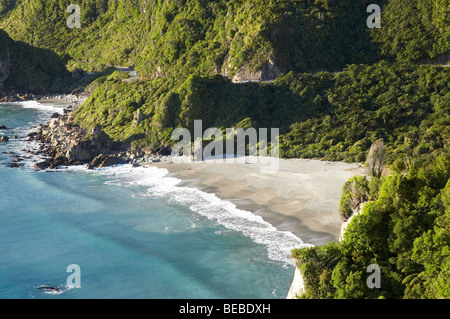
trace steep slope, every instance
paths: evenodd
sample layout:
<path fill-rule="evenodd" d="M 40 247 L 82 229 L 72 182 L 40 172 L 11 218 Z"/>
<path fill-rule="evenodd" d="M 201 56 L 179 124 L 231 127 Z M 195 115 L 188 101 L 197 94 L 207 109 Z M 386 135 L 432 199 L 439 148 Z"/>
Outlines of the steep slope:
<path fill-rule="evenodd" d="M 237 75 L 236 80 L 257 79 L 272 79 L 288 71 L 311 72 L 322 70 L 341 70 L 346 64 L 372 62 L 376 56 L 376 47 L 371 43 L 366 23 L 366 7 L 371 1 L 365 0 L 357 4 L 353 1 L 316 1 L 312 3 L 304 0 L 288 1 L 252 1 L 248 0 L 230 1 L 202 1 L 198 0 L 180 1 L 109 1 L 104 0 L 90 1 L 80 0 L 82 28 L 70 29 L 65 25 L 69 14 L 65 11 L 71 1 L 23 0 L 12 2 L 4 1 L 10 3 L 0 18 L 0 27 L 6 30 L 13 38 L 38 47 L 51 49 L 67 59 L 86 60 L 96 64 L 100 63 L 127 66 L 134 65 L 143 76 L 152 78 L 162 76 L 187 78 L 190 74 L 209 75 L 220 73 L 232 78 Z"/>
<path fill-rule="evenodd" d="M 22 91 L 49 92 L 53 90 L 60 90 L 65 88 L 70 82 L 71 77 L 64 64 L 56 53 L 50 50 L 32 47 L 32 46 L 22 42 L 17 42 L 13 40 L 2 30 L 0 30 L 0 88 L 6 90 L 10 89 Z"/>
<path fill-rule="evenodd" d="M 280 139 L 280 150 L 283 157 L 323 158 L 329 160 L 364 161 L 371 144 L 378 139 L 384 140 L 390 152 L 389 163 L 400 155 L 414 156 L 449 147 L 450 137 L 448 129 L 450 122 L 450 88 L 449 83 L 450 69 L 427 66 L 403 66 L 383 62 L 370 66 L 354 65 L 339 74 L 322 73 L 317 75 L 290 73 L 271 83 L 256 83 L 236 84 L 219 75 L 208 77 L 190 76 L 180 87 L 165 79 L 132 83 L 124 82 L 114 74 L 108 78 L 104 77 L 94 83 L 97 87 L 90 98 L 75 114 L 76 123 L 90 130 L 97 125 L 102 126 L 107 134 L 117 141 L 127 141 L 137 146 L 156 147 L 173 144 L 169 135 L 176 126 L 192 129 L 194 119 L 202 119 L 204 127 L 218 127 L 223 129 L 231 127 L 279 128 L 282 135 Z M 135 117 L 139 111 L 143 119 L 136 126 Z"/>

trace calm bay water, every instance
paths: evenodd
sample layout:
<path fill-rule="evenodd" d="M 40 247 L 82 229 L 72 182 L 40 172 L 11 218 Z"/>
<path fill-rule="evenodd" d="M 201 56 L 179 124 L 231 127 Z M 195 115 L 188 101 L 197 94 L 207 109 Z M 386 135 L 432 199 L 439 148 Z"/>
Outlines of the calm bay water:
<path fill-rule="evenodd" d="M 48 172 L 37 172 L 32 168 L 35 158 L 27 159 L 21 168 L 9 168 L 6 164 L 12 162 L 14 155 L 3 153 L 9 151 L 25 156 L 22 150 L 35 147 L 23 137 L 32 126 L 49 121 L 50 114 L 63 108 L 46 107 L 35 102 L 0 104 L 0 123 L 10 128 L 0 134 L 21 137 L 0 145 L 0 298 L 246 298 L 250 299 L 269 298 L 285 298 L 293 277 L 294 268 L 289 259 L 289 249 L 302 244 L 301 240 L 289 233 L 279 232 L 249 213 L 240 211 L 215 196 L 176 186 L 177 180 L 165 176 L 167 172 L 154 168 L 133 168 L 126 166 L 89 171 L 82 167 Z M 69 274 L 65 269 L 72 264 L 79 265 L 81 272 L 81 288 L 69 289 L 59 294 L 49 294 L 37 288 L 42 285 L 65 286 Z"/>

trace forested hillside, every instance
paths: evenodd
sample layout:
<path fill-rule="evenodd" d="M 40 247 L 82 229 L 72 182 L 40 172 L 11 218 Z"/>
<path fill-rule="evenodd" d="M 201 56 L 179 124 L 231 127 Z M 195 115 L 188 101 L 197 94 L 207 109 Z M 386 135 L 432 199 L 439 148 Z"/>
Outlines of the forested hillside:
<path fill-rule="evenodd" d="M 100 125 L 110 137 L 117 141 L 133 142 L 136 146 L 156 148 L 161 145 L 170 146 L 170 133 L 177 126 L 192 128 L 194 119 L 202 119 L 205 127 L 218 127 L 224 129 L 230 127 L 280 128 L 280 147 L 282 157 L 321 158 L 331 160 L 364 162 L 371 144 L 378 139 L 383 139 L 389 151 L 388 162 L 390 163 L 401 155 L 414 156 L 432 152 L 449 146 L 450 131 L 450 89 L 449 85 L 450 69 L 427 66 L 401 66 L 382 62 L 372 65 L 354 65 L 339 74 L 321 73 L 316 75 L 291 73 L 281 77 L 272 83 L 256 83 L 236 84 L 218 75 L 209 77 L 190 76 L 178 89 L 172 89 L 173 84 L 165 79 L 158 79 L 133 83 L 123 82 L 118 73 L 97 80 L 92 86 L 98 85 L 91 97 L 76 113 L 75 117 L 78 124 L 90 130 L 96 125 Z M 138 126 L 134 120 L 138 112 L 142 112 L 144 118 Z"/>
<path fill-rule="evenodd" d="M 66 10 L 71 1 L 33 0 L 0 0 L 0 27 L 9 33 L 12 38 L 38 47 L 52 49 L 67 60 L 89 60 L 92 64 L 133 65 L 146 77 L 175 76 L 186 79 L 190 74 L 205 75 L 220 73 L 231 77 L 240 71 L 257 72 L 272 63 L 278 71 L 265 75 L 269 77 L 290 71 L 311 72 L 322 70 L 337 71 L 352 63 L 369 63 L 383 57 L 406 61 L 416 61 L 426 58 L 434 58 L 448 52 L 450 37 L 448 0 L 402 1 L 397 0 L 387 1 L 383 0 L 341 1 L 326 0 L 314 1 L 301 0 L 269 1 L 260 0 L 216 1 L 156 1 L 134 0 L 111 1 L 103 0 L 80 0 L 82 28 L 69 29 L 66 24 L 69 14 Z M 367 6 L 373 3 L 383 4 L 382 29 L 369 30 L 366 25 Z"/>
<path fill-rule="evenodd" d="M 0 58 L 1 62 L 0 73 L 0 89 L 5 88 L 12 87 L 20 91 L 35 91 L 48 92 L 52 90 L 60 90 L 68 85 L 71 81 L 71 76 L 58 55 L 49 49 L 36 48 L 26 43 L 13 41 L 4 31 L 0 29 Z"/>
<path fill-rule="evenodd" d="M 296 71 L 341 70 L 346 64 L 370 62 L 376 58 L 376 46 L 371 41 L 366 25 L 366 7 L 371 1 L 291 1 L 251 1 L 247 0 L 225 1 L 134 1 L 130 0 L 116 1 L 99 0 L 95 1 L 80 0 L 82 28 L 78 29 L 67 29 L 66 22 L 69 15 L 65 10 L 72 1 L 30 0 L 14 1 L 2 0 L 3 16 L 0 26 L 14 38 L 38 47 L 49 48 L 68 59 L 87 60 L 95 64 L 134 65 L 143 76 L 150 77 L 162 76 L 187 78 L 190 74 L 207 75 L 221 73 L 231 77 L 241 70 L 253 73 L 272 63 L 278 72 L 265 75 L 270 78 L 279 72 Z"/>

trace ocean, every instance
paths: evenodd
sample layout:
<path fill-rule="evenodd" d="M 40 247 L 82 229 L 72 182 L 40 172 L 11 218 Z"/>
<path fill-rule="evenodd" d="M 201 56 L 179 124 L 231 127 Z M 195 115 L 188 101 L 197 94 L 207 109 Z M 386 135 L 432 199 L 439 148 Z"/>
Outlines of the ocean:
<path fill-rule="evenodd" d="M 27 141 L 27 133 L 40 123 L 49 122 L 51 113 L 63 111 L 63 106 L 42 104 L 32 101 L 19 103 L 0 103 L 0 125 L 5 125 L 9 130 L 0 130 L 0 135 L 8 135 L 11 141 L 0 144 L 0 299 L 101 299 L 105 298 L 144 299 L 285 299 L 292 281 L 295 268 L 290 257 L 290 249 L 304 245 L 301 239 L 288 232 L 281 232 L 251 212 L 239 210 L 231 203 L 195 189 L 179 186 L 180 181 L 168 175 L 168 171 L 152 167 L 132 167 L 128 165 L 92 170 L 80 166 L 48 171 L 37 171 L 32 167 L 38 158 L 23 151 L 29 149 L 36 149 L 37 145 Z M 8 167 L 16 155 L 27 157 L 19 168 Z M 60 287 L 60 290 L 39 289 L 45 286 Z M 76 264 L 77 270 L 67 269 Z"/>

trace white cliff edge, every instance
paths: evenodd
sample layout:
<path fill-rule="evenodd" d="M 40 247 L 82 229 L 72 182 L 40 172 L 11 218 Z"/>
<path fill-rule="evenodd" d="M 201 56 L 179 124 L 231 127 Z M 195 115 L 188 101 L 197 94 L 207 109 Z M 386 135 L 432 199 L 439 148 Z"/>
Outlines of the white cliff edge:
<path fill-rule="evenodd" d="M 305 291 L 303 278 L 301 273 L 299 269 L 296 267 L 295 269 L 294 278 L 287 296 L 286 299 L 296 299 L 297 297 L 302 295 Z"/>

